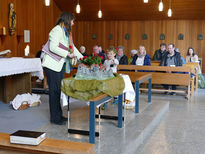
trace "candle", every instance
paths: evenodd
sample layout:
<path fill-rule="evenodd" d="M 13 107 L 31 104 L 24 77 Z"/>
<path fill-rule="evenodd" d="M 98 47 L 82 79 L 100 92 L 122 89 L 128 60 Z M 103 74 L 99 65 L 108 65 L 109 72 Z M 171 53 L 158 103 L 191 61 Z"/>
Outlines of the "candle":
<path fill-rule="evenodd" d="M 28 44 L 24 50 L 25 52 L 25 56 L 28 56 L 29 55 L 29 51 L 30 49 Z"/>
<path fill-rule="evenodd" d="M 1 28 L 3 29 L 3 35 L 6 35 L 6 28 L 5 27 Z"/>

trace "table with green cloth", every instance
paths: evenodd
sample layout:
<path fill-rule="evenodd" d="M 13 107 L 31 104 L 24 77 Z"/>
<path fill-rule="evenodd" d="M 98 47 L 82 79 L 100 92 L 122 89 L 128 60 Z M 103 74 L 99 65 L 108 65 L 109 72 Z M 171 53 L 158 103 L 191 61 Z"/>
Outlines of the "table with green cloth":
<path fill-rule="evenodd" d="M 67 78 L 62 80 L 61 87 L 62 92 L 63 92 L 67 95 L 76 99 L 87 101 L 92 98 L 104 93 L 112 97 L 117 96 L 123 93 L 123 92 L 125 85 L 123 78 L 118 74 L 114 74 L 115 76 L 115 77 L 105 80 L 95 80 L 97 79 L 91 80 L 77 80 L 73 77 Z"/>
<path fill-rule="evenodd" d="M 68 101 L 68 132 L 70 133 L 74 133 L 86 135 L 89 135 L 89 142 L 91 143 L 95 143 L 95 136 L 99 136 L 99 135 L 98 131 L 96 134 L 95 129 L 95 107 L 109 100 L 114 96 L 118 96 L 118 118 L 117 116 L 118 123 L 118 127 L 122 129 L 122 96 L 125 85 L 123 78 L 118 74 L 113 74 L 116 76 L 114 77 L 109 79 L 103 80 L 95 80 L 97 79 L 91 80 L 83 80 L 75 79 L 74 77 L 70 77 L 62 80 L 61 85 L 61 89 L 63 93 L 70 97 L 80 100 L 85 101 L 89 101 L 89 131 L 81 130 L 77 130 L 69 129 L 69 117 L 70 119 L 69 113 L 70 115 L 69 106 L 69 98 Z M 97 97 L 99 96 L 105 96 L 103 97 Z"/>

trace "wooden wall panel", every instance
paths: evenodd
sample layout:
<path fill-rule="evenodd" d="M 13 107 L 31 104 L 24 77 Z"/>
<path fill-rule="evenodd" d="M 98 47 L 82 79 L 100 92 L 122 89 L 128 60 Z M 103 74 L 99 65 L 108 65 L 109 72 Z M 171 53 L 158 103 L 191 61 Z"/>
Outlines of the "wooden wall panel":
<path fill-rule="evenodd" d="M 10 49 L 12 52 L 12 56 L 24 56 L 24 50 L 27 44 L 30 46 L 30 51 L 31 55 L 35 55 L 41 48 L 43 43 L 44 44 L 47 40 L 49 31 L 54 27 L 58 17 L 59 16 L 61 12 L 59 8 L 58 8 L 53 0 L 51 0 L 51 4 L 49 7 L 45 7 L 44 0 L 0 0 L 0 28 L 4 26 L 5 26 L 7 31 L 7 35 L 2 37 L 1 35 L 0 38 L 0 50 Z M 17 17 L 16 34 L 15 36 L 9 36 L 8 31 L 8 23 L 9 3 L 14 3 L 14 5 Z M 23 36 L 24 30 L 30 30 L 30 43 L 24 43 L 24 38 Z"/>
<path fill-rule="evenodd" d="M 131 49 L 137 49 L 139 45 L 144 45 L 149 55 L 153 56 L 155 50 L 159 48 L 160 43 L 164 42 L 168 44 L 170 43 L 174 43 L 176 47 L 180 49 L 182 56 L 186 56 L 187 49 L 190 45 L 195 49 L 197 53 L 201 58 L 205 59 L 205 53 L 204 55 L 205 47 L 205 40 L 200 40 L 196 39 L 198 34 L 203 34 L 205 39 L 205 20 L 150 20 L 148 21 L 145 20 L 141 21 L 77 21 L 73 29 L 73 33 L 75 44 L 78 48 L 82 45 L 86 46 L 88 54 L 92 52 L 92 47 L 96 44 L 102 45 L 103 49 L 105 50 L 111 45 L 115 46 L 122 45 L 125 47 L 125 54 L 129 56 Z M 184 40 L 178 40 L 178 36 L 180 33 L 184 34 Z M 142 40 L 142 36 L 145 32 L 148 36 L 148 40 Z M 130 40 L 125 40 L 125 36 L 126 32 L 130 34 Z M 165 34 L 165 40 L 160 40 L 160 36 L 161 32 Z M 93 41 L 92 36 L 93 34 L 97 34 L 97 39 Z M 113 34 L 113 40 L 109 40 L 108 37 L 109 34 Z M 205 72 L 205 61 L 203 64 L 203 72 Z"/>
<path fill-rule="evenodd" d="M 116 47 L 119 45 L 124 45 L 126 50 L 125 54 L 129 56 L 130 50 L 133 49 L 137 49 L 139 45 L 143 45 L 146 47 L 147 53 L 153 56 L 154 51 L 159 48 L 159 44 L 163 42 L 167 43 L 173 43 L 181 50 L 181 54 L 185 57 L 187 49 L 190 46 L 194 47 L 199 56 L 204 59 L 205 41 L 203 40 L 197 40 L 197 36 L 200 32 L 205 36 L 205 20 L 138 20 L 136 21 L 76 21 L 73 29 L 73 33 L 75 44 L 78 48 L 82 45 L 86 46 L 88 53 L 91 53 L 93 45 L 97 44 L 102 45 L 103 49 L 107 49 L 110 45 L 114 45 Z M 7 36 L 0 36 L 0 50 L 11 49 L 12 51 L 12 56 L 24 56 L 24 49 L 27 44 L 23 41 L 23 30 L 30 30 L 30 38 L 31 42 L 29 43 L 31 52 L 34 56 L 41 48 L 42 44 L 47 41 L 49 32 L 55 24 L 57 19 L 62 11 L 58 7 L 53 0 L 51 0 L 51 5 L 48 7 L 45 6 L 43 0 L 0 0 L 0 27 L 5 26 L 7 30 Z M 8 36 L 8 21 L 9 3 L 13 2 L 14 4 L 17 15 L 17 28 L 15 36 Z M 184 36 L 184 40 L 178 40 L 178 34 L 183 32 Z M 142 36 L 145 32 L 148 36 L 148 40 L 142 40 Z M 165 40 L 160 40 L 159 38 L 161 33 L 165 33 Z M 130 40 L 125 40 L 125 36 L 126 32 L 130 34 Z M 97 34 L 97 39 L 93 41 L 92 36 L 93 34 Z M 113 34 L 113 39 L 111 40 L 108 39 L 109 34 Z M 205 63 L 203 63 L 203 72 L 205 72 Z"/>

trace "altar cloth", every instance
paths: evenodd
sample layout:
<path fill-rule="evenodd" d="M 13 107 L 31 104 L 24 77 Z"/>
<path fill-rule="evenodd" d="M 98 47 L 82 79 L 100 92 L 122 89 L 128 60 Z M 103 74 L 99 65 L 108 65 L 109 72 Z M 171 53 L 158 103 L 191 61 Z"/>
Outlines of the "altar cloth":
<path fill-rule="evenodd" d="M 40 58 L 27 58 L 17 57 L 13 57 L 11 58 L 0 58 L 0 77 L 14 75 L 16 74 L 31 73 L 32 76 L 36 76 L 40 79 L 42 80 L 44 78 L 43 71 L 41 64 L 41 62 Z"/>

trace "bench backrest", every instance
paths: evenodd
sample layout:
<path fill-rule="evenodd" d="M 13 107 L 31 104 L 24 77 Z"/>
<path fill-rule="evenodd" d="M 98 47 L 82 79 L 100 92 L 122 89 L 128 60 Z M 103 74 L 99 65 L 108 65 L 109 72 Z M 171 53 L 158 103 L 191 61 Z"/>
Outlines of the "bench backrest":
<path fill-rule="evenodd" d="M 160 61 L 151 61 L 151 66 L 160 66 Z"/>
<path fill-rule="evenodd" d="M 145 66 L 127 65 L 118 65 L 118 73 L 127 74 L 128 76 L 130 71 L 134 71 L 135 71 L 136 75 L 139 75 L 152 74 L 152 84 L 160 84 L 177 85 L 189 85 L 190 83 L 191 77 L 190 79 L 191 68 L 187 67 L 176 67 L 158 66 Z M 149 72 L 136 72 L 140 70 L 144 70 Z M 171 71 L 171 73 L 164 73 L 168 71 Z M 183 73 L 183 72 L 187 72 L 188 73 Z M 131 73 L 133 74 L 135 72 Z M 124 71 L 119 71 L 122 70 Z M 180 73 L 175 73 L 178 72 Z"/>
<path fill-rule="evenodd" d="M 191 68 L 183 66 L 181 67 L 176 67 L 160 66 L 145 66 L 129 65 L 118 65 L 117 68 L 118 71 L 123 70 L 123 71 L 126 70 L 132 70 L 137 71 L 141 70 L 148 71 L 158 71 L 163 72 L 163 71 L 167 72 L 165 71 L 180 72 L 186 72 L 191 73 Z"/>
<path fill-rule="evenodd" d="M 199 63 L 197 62 L 191 62 L 189 63 L 183 64 L 184 67 L 190 67 L 192 69 L 192 73 L 196 74 L 197 72 L 198 74 L 197 70 L 198 72 L 200 68 L 199 67 Z M 195 68 L 197 68 L 196 70 L 195 72 Z"/>

